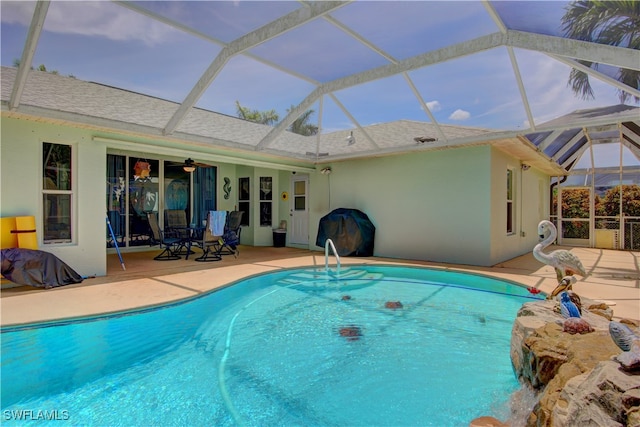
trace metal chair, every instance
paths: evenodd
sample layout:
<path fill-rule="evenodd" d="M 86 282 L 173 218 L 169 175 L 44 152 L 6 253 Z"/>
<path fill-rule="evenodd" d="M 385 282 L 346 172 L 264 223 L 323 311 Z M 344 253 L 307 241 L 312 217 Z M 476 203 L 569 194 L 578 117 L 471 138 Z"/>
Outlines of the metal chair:
<path fill-rule="evenodd" d="M 214 235 L 212 231 L 212 224 L 213 220 L 212 215 L 213 211 L 208 213 L 205 227 L 202 233 L 202 237 L 193 241 L 194 244 L 198 246 L 203 250 L 203 254 L 199 257 L 194 259 L 197 261 L 202 262 L 220 261 L 222 258 L 220 253 L 223 247 L 222 235 Z"/>
<path fill-rule="evenodd" d="M 238 244 L 240 244 L 241 224 L 243 213 L 243 211 L 230 211 L 227 215 L 224 232 L 222 237 L 223 243 L 223 247 L 221 250 L 221 254 L 233 254 L 236 258 L 239 254 Z"/>
<path fill-rule="evenodd" d="M 151 241 L 152 245 L 158 244 L 161 249 L 165 249 L 161 253 L 154 258 L 154 260 L 159 260 L 163 261 L 180 259 L 180 256 L 176 254 L 184 240 L 179 237 L 170 237 L 166 236 L 163 230 L 161 230 L 158 224 L 157 217 L 155 212 L 147 212 L 148 223 L 151 231 Z"/>
<path fill-rule="evenodd" d="M 174 237 L 182 239 L 176 254 L 183 255 L 187 249 L 191 233 L 187 220 L 187 216 L 185 210 L 175 209 L 164 210 L 164 229 L 166 237 Z"/>

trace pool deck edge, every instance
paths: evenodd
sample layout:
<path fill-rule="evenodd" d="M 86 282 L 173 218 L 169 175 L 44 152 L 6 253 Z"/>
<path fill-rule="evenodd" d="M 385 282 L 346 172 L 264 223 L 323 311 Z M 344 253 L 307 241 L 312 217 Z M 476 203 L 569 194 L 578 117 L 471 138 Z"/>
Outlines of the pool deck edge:
<path fill-rule="evenodd" d="M 287 250 L 275 252 L 271 249 L 253 249 L 242 251 L 239 258 L 224 257 L 222 261 L 202 265 L 193 261 L 171 262 L 152 261 L 152 253 L 125 254 L 125 262 L 130 264 L 125 271 L 120 271 L 120 263 L 115 255 L 109 255 L 107 276 L 87 279 L 79 284 L 49 289 L 22 287 L 3 289 L 0 298 L 0 322 L 3 327 L 45 322 L 125 311 L 174 302 L 209 292 L 244 278 L 280 269 L 304 267 L 325 267 L 324 253 L 299 250 Z M 580 278 L 572 288 L 579 295 L 589 299 L 606 301 L 613 304 L 614 318 L 627 318 L 640 321 L 640 252 L 603 250 L 587 248 L 569 248 L 581 259 L 589 274 L 586 278 Z M 486 275 L 538 289 L 548 294 L 557 286 L 553 268 L 540 264 L 529 253 L 491 267 L 483 267 L 372 257 L 341 257 L 341 265 L 366 264 L 385 264 L 419 266 Z M 331 266 L 335 264 L 335 258 L 330 257 Z"/>

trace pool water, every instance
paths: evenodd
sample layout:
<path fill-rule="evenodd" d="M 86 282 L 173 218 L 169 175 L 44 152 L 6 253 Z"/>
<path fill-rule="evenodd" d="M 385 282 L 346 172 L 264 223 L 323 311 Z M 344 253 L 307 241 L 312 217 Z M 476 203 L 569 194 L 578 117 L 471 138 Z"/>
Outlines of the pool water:
<path fill-rule="evenodd" d="M 522 287 L 482 276 L 411 267 L 356 266 L 342 270 L 339 280 L 320 270 L 289 270 L 258 276 L 201 297 L 157 309 L 92 319 L 2 330 L 2 422 L 8 425 L 40 424 L 49 419 L 59 425 L 135 425 L 362 426 L 461 426 L 484 414 L 506 419 L 509 395 L 519 387 L 509 360 L 511 328 L 520 305 L 533 297 Z M 385 308 L 387 301 L 401 301 L 402 308 Z"/>

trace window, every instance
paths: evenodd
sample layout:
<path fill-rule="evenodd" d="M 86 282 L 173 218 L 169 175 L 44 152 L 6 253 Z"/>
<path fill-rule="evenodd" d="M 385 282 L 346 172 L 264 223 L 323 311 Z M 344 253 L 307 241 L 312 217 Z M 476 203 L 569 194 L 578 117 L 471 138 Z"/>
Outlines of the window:
<path fill-rule="evenodd" d="M 513 169 L 507 169 L 507 217 L 507 234 L 514 234 L 514 211 L 513 207 L 514 195 L 514 188 Z"/>
<path fill-rule="evenodd" d="M 260 226 L 272 227 L 272 177 L 260 177 Z"/>
<path fill-rule="evenodd" d="M 73 203 L 72 162 L 72 147 L 69 145 L 48 143 L 43 144 L 43 176 L 43 185 L 42 189 L 43 199 L 43 244 L 68 243 L 72 241 L 72 218 L 71 214 Z"/>
<path fill-rule="evenodd" d="M 250 177 L 243 177 L 239 179 L 239 210 L 243 212 L 241 223 L 241 225 L 246 226 L 250 225 Z"/>

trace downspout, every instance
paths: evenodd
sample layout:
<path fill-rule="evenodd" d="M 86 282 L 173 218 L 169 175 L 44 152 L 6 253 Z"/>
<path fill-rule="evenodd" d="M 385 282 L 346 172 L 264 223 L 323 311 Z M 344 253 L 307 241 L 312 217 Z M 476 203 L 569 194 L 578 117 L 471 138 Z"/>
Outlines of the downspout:
<path fill-rule="evenodd" d="M 550 207 L 549 205 L 550 211 L 549 209 L 550 215 L 553 211 L 553 191 L 554 187 L 565 182 L 568 178 L 568 176 L 566 175 L 561 177 L 555 177 L 559 179 L 558 180 L 558 181 L 550 185 Z M 558 210 L 562 209 L 561 208 L 560 201 L 558 201 Z M 555 215 L 559 218 L 560 214 Z M 558 224 L 556 224 L 557 228 Z"/>

